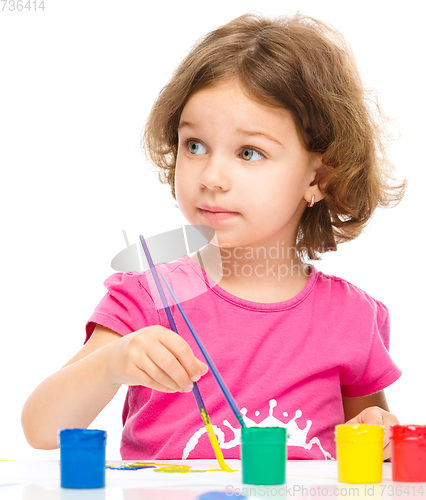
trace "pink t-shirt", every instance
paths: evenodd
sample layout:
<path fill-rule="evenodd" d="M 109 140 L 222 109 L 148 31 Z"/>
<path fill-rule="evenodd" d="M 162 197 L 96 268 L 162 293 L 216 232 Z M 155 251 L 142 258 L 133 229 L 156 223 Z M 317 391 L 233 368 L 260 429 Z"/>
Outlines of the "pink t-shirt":
<path fill-rule="evenodd" d="M 290 300 L 276 303 L 256 303 L 233 296 L 214 283 L 190 257 L 183 257 L 177 261 L 157 266 L 158 274 L 164 273 L 188 317 L 227 385 L 248 425 L 285 426 L 288 431 L 288 459 L 335 459 L 334 426 L 345 422 L 341 396 L 354 397 L 364 396 L 382 390 L 399 378 L 401 372 L 389 356 L 389 314 L 385 306 L 345 280 L 324 274 L 312 266 L 308 281 L 303 290 Z M 123 411 L 122 458 L 131 460 L 215 458 L 192 393 L 164 393 L 137 386 L 129 388 Z M 160 325 L 170 328 L 150 271 L 142 273 L 115 273 L 104 282 L 108 291 L 86 324 L 87 340 L 98 323 L 124 336 L 149 325 Z M 240 432 L 239 425 L 212 374 L 208 373 L 197 382 L 225 458 L 240 458 Z M 170 305 L 180 335 L 189 343 L 198 359 L 204 358 L 176 306 Z M 174 303 L 164 284 L 169 305 Z"/>

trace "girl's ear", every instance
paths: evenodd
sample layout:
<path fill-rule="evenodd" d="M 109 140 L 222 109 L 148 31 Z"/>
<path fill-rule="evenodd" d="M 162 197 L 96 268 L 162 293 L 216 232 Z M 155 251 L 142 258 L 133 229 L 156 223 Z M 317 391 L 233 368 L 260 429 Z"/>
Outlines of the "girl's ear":
<path fill-rule="evenodd" d="M 326 166 L 322 163 L 322 159 L 320 157 L 316 160 L 315 171 L 315 176 L 314 180 L 310 183 L 309 187 L 305 193 L 304 198 L 308 204 L 312 202 L 312 196 L 315 195 L 314 203 L 319 201 L 324 198 L 324 194 L 320 190 L 318 186 L 318 182 L 321 176 L 328 170 Z"/>

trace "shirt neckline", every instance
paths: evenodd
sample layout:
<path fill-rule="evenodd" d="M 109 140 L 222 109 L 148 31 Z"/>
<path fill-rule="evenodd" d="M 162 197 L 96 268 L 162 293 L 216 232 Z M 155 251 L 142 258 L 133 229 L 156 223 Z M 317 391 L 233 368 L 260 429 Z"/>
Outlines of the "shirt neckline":
<path fill-rule="evenodd" d="M 292 298 L 283 301 L 272 303 L 264 303 L 256 302 L 240 298 L 228 292 L 221 287 L 189 256 L 184 256 L 183 259 L 196 273 L 206 284 L 211 291 L 221 298 L 237 306 L 248 309 L 262 311 L 266 311 L 273 312 L 293 308 L 306 299 L 306 298 L 311 292 L 318 278 L 318 271 L 313 265 L 309 264 L 310 274 L 307 282 L 302 290 Z"/>

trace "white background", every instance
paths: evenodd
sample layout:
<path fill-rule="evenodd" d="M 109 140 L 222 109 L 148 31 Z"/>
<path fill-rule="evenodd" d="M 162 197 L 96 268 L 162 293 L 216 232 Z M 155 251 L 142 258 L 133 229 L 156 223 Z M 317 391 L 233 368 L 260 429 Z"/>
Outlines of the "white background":
<path fill-rule="evenodd" d="M 404 373 L 400 380 L 386 391 L 391 410 L 405 423 L 426 423 L 425 382 L 425 272 L 423 261 L 426 200 L 425 187 L 424 13 L 418 10 L 422 2 L 357 1 L 249 0 L 202 2 L 177 1 L 93 0 L 83 1 L 45 0 L 46 11 L 0 12 L 0 27 L 1 303 L 1 394 L 0 459 L 57 459 L 58 451 L 33 451 L 26 442 L 20 424 L 20 413 L 27 396 L 44 378 L 61 367 L 83 345 L 85 323 L 104 293 L 103 280 L 113 272 L 109 262 L 124 247 L 123 228 L 133 244 L 139 233 L 150 236 L 185 223 L 171 197 L 168 187 L 160 184 L 139 149 L 140 134 L 153 101 L 177 65 L 200 36 L 250 10 L 276 15 L 299 11 L 331 23 L 344 34 L 353 48 L 367 86 L 378 91 L 384 112 L 392 119 L 401 139 L 389 150 L 401 177 L 408 176 L 409 188 L 403 203 L 391 210 L 378 210 L 367 231 L 356 241 L 347 243 L 315 264 L 320 270 L 343 277 L 385 303 L 390 310 L 392 321 L 391 354 Z M 117 396 L 91 426 L 108 430 L 107 458 L 118 459 L 124 387 Z"/>

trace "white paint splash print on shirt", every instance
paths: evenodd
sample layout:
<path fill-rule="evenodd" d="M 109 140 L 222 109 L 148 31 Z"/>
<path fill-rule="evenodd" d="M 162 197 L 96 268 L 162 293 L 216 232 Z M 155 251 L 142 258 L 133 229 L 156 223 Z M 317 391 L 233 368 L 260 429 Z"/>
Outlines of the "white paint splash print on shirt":
<path fill-rule="evenodd" d="M 307 443 L 307 435 L 312 425 L 312 420 L 307 420 L 306 426 L 303 430 L 298 426 L 296 420 L 302 416 L 302 412 L 300 409 L 296 410 L 294 417 L 285 423 L 281 421 L 273 415 L 274 409 L 277 405 L 277 401 L 274 399 L 269 400 L 269 413 L 267 417 L 258 424 L 247 417 L 247 409 L 242 407 L 241 411 L 244 421 L 248 427 L 283 427 L 287 428 L 287 445 L 299 447 L 309 450 L 315 445 L 319 447 L 324 456 L 325 461 L 329 459 L 334 460 L 331 454 L 324 450 L 318 438 L 314 437 Z M 218 440 L 219 445 L 221 449 L 230 449 L 240 444 L 241 432 L 240 428 L 234 428 L 226 419 L 222 423 L 233 432 L 234 436 L 230 441 L 225 442 L 225 435 L 222 429 L 213 424 L 212 426 Z M 202 427 L 196 431 L 188 441 L 184 449 L 182 459 L 187 459 L 189 455 L 195 448 L 198 443 L 199 439 L 206 431 L 205 427 Z M 288 412 L 283 412 L 283 417 L 288 417 Z M 257 416 L 261 413 L 255 410 L 255 415 Z"/>

